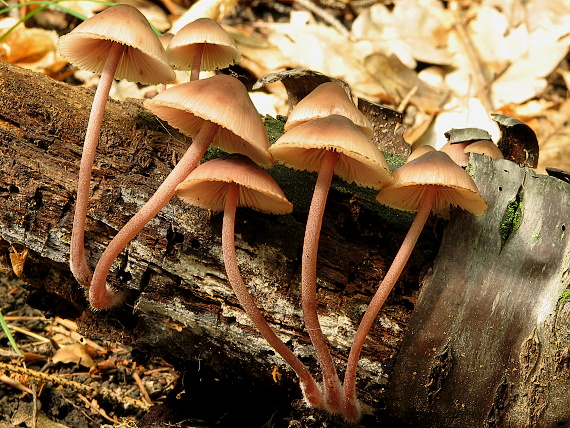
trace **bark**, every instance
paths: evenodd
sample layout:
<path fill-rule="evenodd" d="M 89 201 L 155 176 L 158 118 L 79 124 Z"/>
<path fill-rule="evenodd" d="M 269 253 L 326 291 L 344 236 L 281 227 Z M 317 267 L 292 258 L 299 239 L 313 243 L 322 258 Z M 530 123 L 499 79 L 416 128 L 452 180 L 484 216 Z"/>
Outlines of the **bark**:
<path fill-rule="evenodd" d="M 539 177 L 509 161 L 488 161 L 476 156 L 470 171 L 491 207 L 482 219 L 458 211 L 453 212 L 438 260 L 425 281 L 412 324 L 408 327 L 422 278 L 435 257 L 446 222 L 436 219 L 427 225 L 401 279 L 380 314 L 363 349 L 356 391 L 368 412 L 383 420 L 385 407 L 398 422 L 421 426 L 551 426 L 568 421 L 569 353 L 568 304 L 558 299 L 568 285 L 569 184 L 546 175 Z M 32 304 L 50 314 L 77 319 L 86 335 L 120 341 L 184 367 L 201 365 L 247 384 L 274 386 L 273 365 L 285 376 L 276 386 L 297 397 L 301 396 L 292 373 L 257 334 L 226 283 L 221 250 L 221 214 L 189 207 L 174 198 L 129 246 L 111 271 L 111 282 L 125 293 L 125 304 L 113 312 L 92 312 L 87 305 L 84 291 L 73 279 L 67 266 L 75 190 L 83 137 L 93 93 L 0 62 L 0 245 L 6 273 L 13 271 L 8 264 L 11 243 L 17 251 L 30 249 L 23 271 Z M 336 364 L 343 371 L 352 338 L 366 306 L 388 268 L 414 216 L 384 208 L 374 203 L 375 192 L 334 181 L 325 212 L 317 266 L 319 316 Z M 93 175 L 86 240 L 89 260 L 93 266 L 110 239 L 144 203 L 188 146 L 188 138 L 163 124 L 142 108 L 139 100 L 109 103 Z M 243 209 L 237 211 L 236 236 L 237 252 L 244 279 L 272 327 L 316 375 L 318 368 L 302 319 L 300 307 L 300 264 L 305 221 L 316 177 L 277 166 L 270 171 L 296 208 L 290 216 L 271 216 Z M 274 138 L 283 122 L 268 119 L 269 132 Z M 408 331 L 393 374 L 395 360 L 407 327 Z M 522 221 L 517 221 L 516 209 L 522 205 Z"/>
<path fill-rule="evenodd" d="M 543 427 L 568 426 L 570 419 L 570 333 L 570 307 L 566 293 L 570 283 L 570 241 L 567 229 L 570 225 L 570 184 L 552 177 L 535 175 L 533 171 L 504 160 L 492 161 L 477 156 L 471 168 L 478 187 L 491 207 L 481 219 L 460 212 L 452 218 L 445 231 L 439 254 L 430 273 L 425 280 L 391 378 L 388 401 L 390 411 L 400 425 L 432 427 Z"/>
<path fill-rule="evenodd" d="M 6 256 L 12 243 L 16 251 L 31 250 L 22 270 L 30 293 L 29 302 L 50 314 L 77 319 L 85 335 L 120 341 L 183 366 L 197 361 L 223 373 L 231 366 L 233 377 L 273 386 L 273 364 L 285 375 L 278 385 L 301 397 L 292 372 L 256 332 L 238 304 L 225 278 L 221 248 L 222 215 L 191 207 L 174 198 L 134 240 L 111 271 L 110 280 L 119 290 L 127 290 L 122 308 L 111 312 L 89 311 L 83 290 L 73 279 L 67 267 L 75 193 L 80 157 L 93 91 L 64 84 L 5 63 L 0 63 L 0 249 Z M 410 224 L 413 216 L 379 207 L 374 201 L 375 192 L 334 180 L 324 219 L 318 263 L 318 307 L 320 320 L 339 369 L 343 369 L 358 322 Z M 187 147 L 190 141 L 142 108 L 139 99 L 108 104 L 93 173 L 86 238 L 88 259 L 93 266 L 112 237 L 145 202 Z M 300 304 L 300 264 L 305 220 L 317 176 L 277 166 L 270 171 L 296 208 L 292 215 L 271 216 L 240 208 L 237 213 L 236 234 L 237 252 L 244 279 L 275 331 L 317 376 L 318 367 L 302 319 Z M 421 244 L 398 286 L 398 291 L 386 306 L 365 347 L 359 373 L 359 397 L 374 410 L 379 405 L 392 361 L 415 301 L 421 271 L 435 256 L 442 224 L 437 223 L 425 231 Z M 284 122 L 268 119 L 268 127 L 282 128 Z M 4 256 L 4 271 L 12 271 Z"/>

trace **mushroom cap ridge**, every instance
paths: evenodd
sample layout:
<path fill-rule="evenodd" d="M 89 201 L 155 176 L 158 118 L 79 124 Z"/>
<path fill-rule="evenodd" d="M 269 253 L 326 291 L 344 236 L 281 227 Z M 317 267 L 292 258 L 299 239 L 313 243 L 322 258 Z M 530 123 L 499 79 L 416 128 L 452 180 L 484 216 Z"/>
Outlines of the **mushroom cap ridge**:
<path fill-rule="evenodd" d="M 123 79 L 144 84 L 155 84 L 169 82 L 175 80 L 175 74 L 170 66 L 163 46 L 146 19 L 138 9 L 130 5 L 120 4 L 111 7 L 81 23 L 73 31 L 59 38 L 58 47 L 61 55 L 71 63 L 82 69 L 101 74 L 111 45 L 117 43 L 127 46 L 115 74 L 115 79 Z"/>
<path fill-rule="evenodd" d="M 181 28 L 171 40 L 166 50 L 166 53 L 173 67 L 178 69 L 187 70 L 191 68 L 194 56 L 196 45 L 200 44 L 204 44 L 204 51 L 202 56 L 200 69 L 209 71 L 228 67 L 236 63 L 242 57 L 234 40 L 216 21 L 209 18 L 198 18 Z"/>
<path fill-rule="evenodd" d="M 293 207 L 270 174 L 243 155 L 230 155 L 224 157 L 211 160 L 200 165 L 190 173 L 186 180 L 179 184 L 176 189 L 177 196 L 185 202 L 206 209 L 217 211 L 224 211 L 227 187 L 231 183 L 237 183 L 240 187 L 237 206 L 250 208 L 263 212 L 277 214 L 291 213 Z"/>
<path fill-rule="evenodd" d="M 430 187 L 438 189 L 432 210 L 436 212 L 442 212 L 451 205 L 458 206 L 479 216 L 483 214 L 488 207 L 485 201 L 481 196 L 472 178 L 445 153 L 438 151 L 430 151 L 403 165 L 392 173 L 394 180 L 392 184 L 382 189 L 376 198 L 379 203 L 404 211 L 417 211 L 421 204 L 425 190 Z"/>
<path fill-rule="evenodd" d="M 332 115 L 327 117 L 306 122 L 291 129 L 284 134 L 270 147 L 269 151 L 278 162 L 295 169 L 311 171 L 319 171 L 322 160 L 326 150 L 332 150 L 341 153 L 333 172 L 346 181 L 365 187 L 370 187 L 379 189 L 392 181 L 387 163 L 382 153 L 372 141 L 354 125 L 350 119 L 340 115 Z"/>
<path fill-rule="evenodd" d="M 273 159 L 268 151 L 269 141 L 263 122 L 244 86 L 240 81 L 230 76 L 220 74 L 212 77 L 180 84 L 167 89 L 151 99 L 145 100 L 144 106 L 160 118 L 190 137 L 196 136 L 205 120 L 218 124 L 220 128 L 213 139 L 212 144 L 227 152 L 244 154 L 263 167 L 273 167 Z"/>
<path fill-rule="evenodd" d="M 371 138 L 374 132 L 372 123 L 368 119 L 354 104 L 340 84 L 333 82 L 327 82 L 318 86 L 306 96 L 292 109 L 284 126 L 284 130 L 288 131 L 297 126 L 308 121 L 336 114 L 344 116 L 351 120 L 367 137 Z"/>

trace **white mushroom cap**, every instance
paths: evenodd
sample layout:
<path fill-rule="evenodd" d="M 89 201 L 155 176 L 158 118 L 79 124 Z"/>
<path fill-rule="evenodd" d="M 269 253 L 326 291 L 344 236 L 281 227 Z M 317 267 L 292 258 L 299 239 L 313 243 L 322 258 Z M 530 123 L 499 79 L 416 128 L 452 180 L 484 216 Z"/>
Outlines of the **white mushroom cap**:
<path fill-rule="evenodd" d="M 101 74 L 109 52 L 111 44 L 117 43 L 127 46 L 115 74 L 115 78 L 148 84 L 166 83 L 175 80 L 175 74 L 169 64 L 164 48 L 148 22 L 139 10 L 132 6 L 123 4 L 119 4 L 111 7 L 85 21 L 79 25 L 70 33 L 61 37 L 58 42 L 59 51 L 66 60 L 80 68 L 94 73 Z"/>

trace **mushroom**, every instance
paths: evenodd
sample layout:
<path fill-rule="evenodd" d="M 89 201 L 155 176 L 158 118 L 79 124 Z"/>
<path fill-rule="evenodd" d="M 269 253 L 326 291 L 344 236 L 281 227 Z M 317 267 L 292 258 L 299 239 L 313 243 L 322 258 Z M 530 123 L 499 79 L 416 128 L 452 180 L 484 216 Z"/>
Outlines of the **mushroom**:
<path fill-rule="evenodd" d="M 183 26 L 171 40 L 166 52 L 172 66 L 176 69 L 191 70 L 190 81 L 198 80 L 200 71 L 205 70 L 210 71 L 225 68 L 236 63 L 242 57 L 234 40 L 215 20 L 208 18 L 200 18 Z"/>
<path fill-rule="evenodd" d="M 278 337 L 271 328 L 256 304 L 243 281 L 237 262 L 234 237 L 236 207 L 248 207 L 263 212 L 275 214 L 291 213 L 293 207 L 283 193 L 279 186 L 269 174 L 243 155 L 231 155 L 206 162 L 194 169 L 182 183 L 177 186 L 176 195 L 185 202 L 206 209 L 224 212 L 222 231 L 222 248 L 225 268 L 229 282 L 239 302 L 259 332 L 276 351 L 282 356 L 295 372 L 299 379 L 304 397 L 312 407 L 322 407 L 322 395 L 314 379 L 306 367 L 288 347 Z"/>
<path fill-rule="evenodd" d="M 406 211 L 417 211 L 416 216 L 400 248 L 383 280 L 379 284 L 378 288 L 363 317 L 356 333 L 350 352 L 344 379 L 345 407 L 345 415 L 349 421 L 356 421 L 360 414 L 355 388 L 357 366 L 362 348 L 368 333 L 378 313 L 404 268 L 431 211 L 441 212 L 451 205 L 456 205 L 478 216 L 482 215 L 488 207 L 485 201 L 480 195 L 472 178 L 446 154 L 439 151 L 428 151 L 419 157 L 406 163 L 393 172 L 393 183 L 381 190 L 377 197 L 377 201 L 390 207 Z"/>
<path fill-rule="evenodd" d="M 296 105 L 291 111 L 284 126 L 285 132 L 308 121 L 326 117 L 335 114 L 347 117 L 369 138 L 373 136 L 373 126 L 363 113 L 358 110 L 343 87 L 339 83 L 333 82 L 327 82 L 318 86 L 300 101 Z"/>
<path fill-rule="evenodd" d="M 277 162 L 296 169 L 319 172 L 307 219 L 302 258 L 302 305 L 306 326 L 313 344 L 322 370 L 326 407 L 329 411 L 338 413 L 342 412 L 342 390 L 337 373 L 318 319 L 316 295 L 316 270 L 318 246 L 324 211 L 333 172 L 348 182 L 353 182 L 359 185 L 378 189 L 391 181 L 387 163 L 379 149 L 356 126 L 349 118 L 338 115 L 331 116 L 306 122 L 291 129 L 281 136 L 269 149 Z"/>
<path fill-rule="evenodd" d="M 448 141 L 445 145 L 440 148 L 441 151 L 449 155 L 454 162 L 463 167 L 467 167 L 469 160 L 469 154 L 465 149 L 475 142 L 483 140 L 487 140 L 492 143 L 491 135 L 485 130 L 478 128 L 454 128 L 444 133 L 444 134 Z"/>
<path fill-rule="evenodd" d="M 471 153 L 475 153 L 490 157 L 494 159 L 505 159 L 500 149 L 490 140 L 479 140 L 471 143 L 464 149 L 464 153 L 468 155 Z"/>
<path fill-rule="evenodd" d="M 79 175 L 70 251 L 70 267 L 73 274 L 80 284 L 85 286 L 89 285 L 92 273 L 85 256 L 84 241 L 91 175 L 105 108 L 111 85 L 114 79 L 124 79 L 145 84 L 157 84 L 174 80 L 175 76 L 169 64 L 163 47 L 144 16 L 135 7 L 127 5 L 117 5 L 107 9 L 78 25 L 73 31 L 58 40 L 59 53 L 71 63 L 81 68 L 101 75 L 94 98 L 85 137 Z"/>
<path fill-rule="evenodd" d="M 240 152 L 265 167 L 273 167 L 273 160 L 268 151 L 269 143 L 263 123 L 250 98 L 244 85 L 235 78 L 225 75 L 219 75 L 210 78 L 188 82 L 167 89 L 151 99 L 145 101 L 144 106 L 161 118 L 191 137 L 192 143 L 175 167 L 144 206 L 132 217 L 113 239 L 103 253 L 94 272 L 89 297 L 91 306 L 98 309 L 106 308 L 120 302 L 106 283 L 108 273 L 114 261 L 120 253 L 136 235 L 168 202 L 174 194 L 176 186 L 194 169 L 211 144 L 229 152 Z"/>

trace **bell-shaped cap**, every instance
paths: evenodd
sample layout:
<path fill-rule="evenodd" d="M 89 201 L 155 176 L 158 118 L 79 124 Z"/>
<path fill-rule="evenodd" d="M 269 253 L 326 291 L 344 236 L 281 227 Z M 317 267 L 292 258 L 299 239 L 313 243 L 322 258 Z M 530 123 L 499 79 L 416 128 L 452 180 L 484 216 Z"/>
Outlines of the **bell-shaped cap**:
<path fill-rule="evenodd" d="M 189 23 L 180 29 L 172 39 L 169 44 L 166 51 L 169 61 L 174 68 L 183 70 L 187 70 L 191 69 L 197 45 L 203 44 L 203 50 L 200 69 L 207 71 L 216 70 L 229 67 L 239 61 L 241 55 L 234 40 L 216 21 L 209 18 L 200 18 Z"/>
<path fill-rule="evenodd" d="M 406 211 L 418 211 L 427 188 L 436 188 L 437 192 L 432 211 L 437 212 L 445 212 L 451 205 L 458 206 L 477 215 L 482 215 L 488 207 L 485 201 L 481 196 L 472 178 L 445 153 L 438 151 L 428 151 L 428 152 L 396 169 L 392 174 L 394 180 L 391 185 L 381 190 L 377 197 L 378 202 L 393 208 Z"/>
<path fill-rule="evenodd" d="M 195 168 L 184 181 L 177 186 L 176 195 L 185 202 L 206 209 L 223 212 L 225 205 L 227 190 L 230 183 L 235 183 L 240 186 L 237 206 L 251 208 L 258 211 L 276 214 L 283 214 L 292 212 L 293 206 L 288 200 L 277 183 L 268 173 L 245 156 L 234 154 L 208 161 Z"/>
<path fill-rule="evenodd" d="M 416 159 L 426 153 L 431 151 L 435 151 L 435 147 L 428 145 L 422 145 L 413 150 L 406 160 L 406 162 L 410 162 Z"/>
<path fill-rule="evenodd" d="M 327 82 L 318 86 L 300 101 L 296 105 L 289 114 L 284 130 L 287 131 L 299 125 L 308 121 L 326 117 L 335 114 L 347 117 L 368 137 L 372 137 L 373 133 L 373 125 L 355 105 L 346 92 L 338 83 L 332 82 Z"/>
<path fill-rule="evenodd" d="M 160 118 L 190 137 L 196 137 L 205 120 L 219 125 L 219 129 L 211 143 L 227 152 L 244 154 L 263 167 L 273 167 L 273 160 L 268 151 L 269 141 L 263 122 L 243 84 L 238 80 L 228 75 L 217 75 L 212 77 L 180 84 L 167 89 L 151 99 L 145 100 L 144 106 Z"/>
<path fill-rule="evenodd" d="M 79 25 L 72 31 L 58 40 L 59 53 L 69 62 L 80 68 L 94 73 L 101 74 L 112 44 L 118 43 L 127 46 L 115 73 L 115 79 L 123 79 L 144 84 L 155 84 L 169 82 L 175 80 L 175 75 L 169 63 L 163 46 L 146 19 L 139 10 L 132 6 L 124 4 L 120 4 L 111 7 L 90 18 Z"/>
<path fill-rule="evenodd" d="M 464 150 L 465 154 L 475 153 L 490 157 L 494 159 L 504 159 L 504 156 L 499 148 L 490 140 L 481 140 L 470 143 Z"/>
<path fill-rule="evenodd" d="M 372 141 L 356 127 L 352 121 L 342 115 L 333 115 L 325 118 L 313 120 L 302 124 L 291 129 L 281 136 L 269 149 L 275 160 L 289 167 L 300 170 L 319 171 L 326 150 L 331 150 L 340 153 L 334 173 L 348 182 L 352 182 L 364 187 L 370 187 L 379 189 L 392 181 L 387 163 L 382 153 Z"/>

